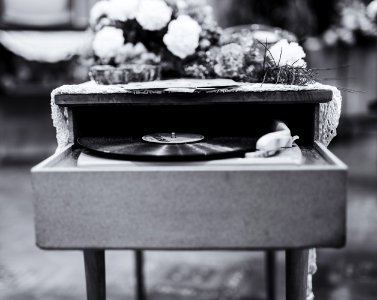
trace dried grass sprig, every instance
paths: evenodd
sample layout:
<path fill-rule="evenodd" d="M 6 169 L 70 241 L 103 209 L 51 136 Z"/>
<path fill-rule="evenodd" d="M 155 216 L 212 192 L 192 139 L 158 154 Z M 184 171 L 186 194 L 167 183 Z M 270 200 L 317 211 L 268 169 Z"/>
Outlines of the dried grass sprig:
<path fill-rule="evenodd" d="M 315 82 L 317 77 L 317 72 L 312 69 L 304 67 L 300 67 L 294 66 L 295 62 L 291 65 L 279 66 L 282 55 L 282 49 L 280 55 L 279 60 L 280 61 L 276 62 L 270 52 L 267 42 L 265 44 L 259 41 L 257 42 L 265 48 L 263 66 L 262 72 L 263 76 L 262 84 L 265 83 L 281 84 L 298 85 L 307 85 Z M 268 54 L 270 54 L 270 63 L 266 63 L 268 60 Z"/>
<path fill-rule="evenodd" d="M 317 77 L 316 72 L 309 68 L 289 66 L 283 66 L 279 67 L 275 66 L 269 66 L 265 67 L 264 71 L 263 82 L 261 83 L 285 84 L 292 85 L 307 85 L 315 82 Z"/>

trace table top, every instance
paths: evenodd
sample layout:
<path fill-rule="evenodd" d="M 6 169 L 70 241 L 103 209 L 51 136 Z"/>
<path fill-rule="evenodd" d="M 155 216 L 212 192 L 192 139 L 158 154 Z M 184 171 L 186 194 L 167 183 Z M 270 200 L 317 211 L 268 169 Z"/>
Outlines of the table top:
<path fill-rule="evenodd" d="M 332 97 L 332 90 L 327 86 L 319 84 L 314 84 L 306 86 L 299 86 L 275 84 L 247 83 L 238 83 L 231 80 L 222 80 L 207 81 L 184 79 L 179 80 L 157 81 L 150 83 L 133 83 L 122 85 L 99 85 L 93 82 L 89 82 L 77 85 L 65 85 L 53 91 L 53 96 L 57 105 L 64 106 L 100 105 L 119 104 L 162 105 L 182 105 L 228 103 L 324 103 L 331 101 Z"/>

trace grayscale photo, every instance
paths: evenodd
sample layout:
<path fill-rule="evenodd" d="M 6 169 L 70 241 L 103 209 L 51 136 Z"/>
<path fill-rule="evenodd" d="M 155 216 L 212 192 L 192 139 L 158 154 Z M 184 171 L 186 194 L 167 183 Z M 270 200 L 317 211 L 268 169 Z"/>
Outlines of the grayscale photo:
<path fill-rule="evenodd" d="M 0 0 L 0 300 L 371 300 L 377 299 L 377 0 Z"/>

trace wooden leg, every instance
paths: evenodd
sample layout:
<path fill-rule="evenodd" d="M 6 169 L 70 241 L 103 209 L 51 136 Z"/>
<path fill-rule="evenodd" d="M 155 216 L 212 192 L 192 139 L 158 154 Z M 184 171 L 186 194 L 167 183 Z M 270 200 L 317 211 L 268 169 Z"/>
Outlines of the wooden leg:
<path fill-rule="evenodd" d="M 276 298 L 276 278 L 277 274 L 276 263 L 276 251 L 266 251 L 265 254 L 265 267 L 266 285 L 267 299 L 270 300 L 275 300 Z"/>
<path fill-rule="evenodd" d="M 105 250 L 84 250 L 84 258 L 86 278 L 87 300 L 106 300 L 106 291 L 105 268 Z"/>
<path fill-rule="evenodd" d="M 286 250 L 286 300 L 305 300 L 306 298 L 307 287 L 308 265 L 308 256 L 309 250 Z"/>
<path fill-rule="evenodd" d="M 135 250 L 135 270 L 136 284 L 136 288 L 135 292 L 137 300 L 145 300 L 146 298 L 146 294 L 144 269 L 144 258 L 143 251 L 139 250 Z"/>

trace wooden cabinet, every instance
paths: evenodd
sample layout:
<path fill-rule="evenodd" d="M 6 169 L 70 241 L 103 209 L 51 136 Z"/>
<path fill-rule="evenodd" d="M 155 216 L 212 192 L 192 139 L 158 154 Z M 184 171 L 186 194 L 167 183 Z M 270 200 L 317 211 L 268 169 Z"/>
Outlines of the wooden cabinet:
<path fill-rule="evenodd" d="M 320 104 L 331 100 L 331 90 L 248 92 L 238 90 L 219 93 L 196 93 L 162 92 L 155 94 L 116 93 L 108 94 L 60 94 L 55 97 L 56 104 L 67 109 L 70 144 L 31 170 L 36 197 L 34 202 L 37 245 L 44 249 L 84 249 L 87 263 L 87 286 L 96 288 L 88 290 L 89 299 L 104 298 L 104 276 L 89 270 L 104 269 L 104 249 L 219 250 L 242 250 L 287 249 L 287 299 L 297 300 L 304 298 L 307 272 L 307 249 L 314 247 L 340 248 L 345 245 L 346 187 L 347 167 L 318 141 Z M 293 165 L 232 163 L 223 164 L 221 159 L 210 164 L 203 162 L 172 162 L 168 163 L 138 162 L 122 165 L 83 168 L 77 166 L 77 158 L 83 150 L 76 142 L 77 138 L 85 136 L 137 135 L 173 128 L 187 132 L 191 129 L 196 133 L 258 136 L 269 122 L 278 119 L 285 122 L 294 134 L 300 136 L 299 144 L 303 157 L 302 163 Z"/>

